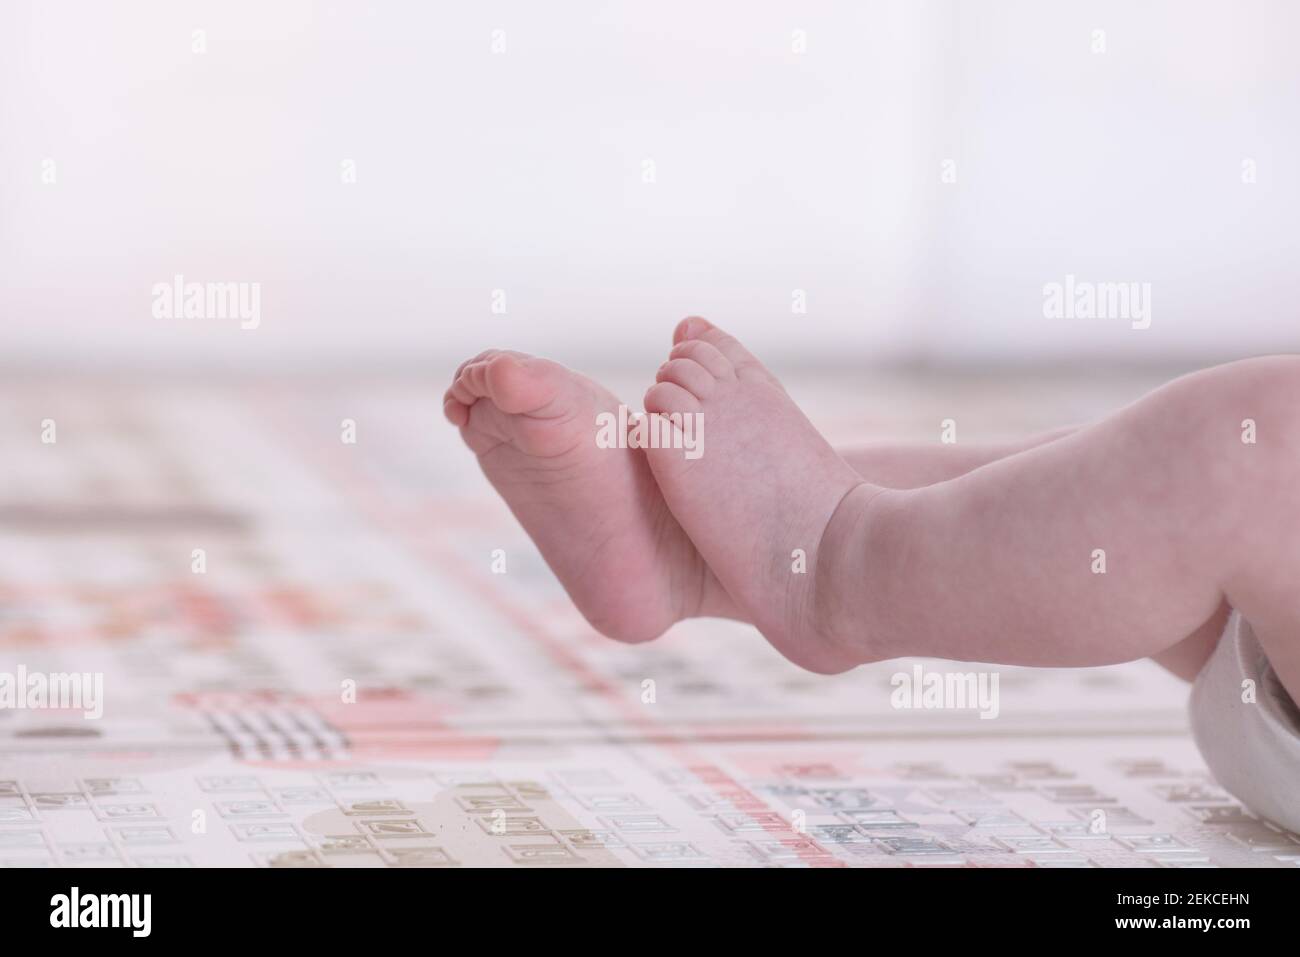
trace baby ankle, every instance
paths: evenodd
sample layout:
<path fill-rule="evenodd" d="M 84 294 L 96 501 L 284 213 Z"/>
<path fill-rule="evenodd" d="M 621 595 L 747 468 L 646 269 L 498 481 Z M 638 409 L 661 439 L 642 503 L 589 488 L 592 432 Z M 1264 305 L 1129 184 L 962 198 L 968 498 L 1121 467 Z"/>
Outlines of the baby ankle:
<path fill-rule="evenodd" d="M 894 656 L 882 652 L 879 637 L 871 626 L 869 559 L 873 543 L 871 524 L 879 498 L 890 490 L 864 482 L 853 487 L 844 495 L 827 524 L 818 547 L 811 593 L 812 617 L 815 630 L 827 647 L 828 655 L 849 663 L 842 670 L 873 661 L 883 660 Z"/>

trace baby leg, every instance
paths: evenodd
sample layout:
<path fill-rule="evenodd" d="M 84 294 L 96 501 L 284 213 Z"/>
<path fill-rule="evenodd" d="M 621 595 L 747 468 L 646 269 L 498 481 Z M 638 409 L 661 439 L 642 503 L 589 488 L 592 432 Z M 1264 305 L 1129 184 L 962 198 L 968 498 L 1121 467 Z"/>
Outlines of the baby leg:
<path fill-rule="evenodd" d="M 867 481 L 884 488 L 905 489 L 921 487 L 952 479 L 992 462 L 1047 443 L 1077 431 L 1077 427 L 1066 427 L 1020 440 L 947 446 L 932 443 L 910 442 L 875 443 L 837 449 L 842 458 Z"/>
<path fill-rule="evenodd" d="M 872 659 L 906 653 L 1029 665 L 1099 665 L 1159 654 L 1207 625 L 1227 601 L 1251 621 L 1290 691 L 1300 689 L 1300 490 L 1300 430 L 1293 417 L 1300 400 L 1300 358 L 1275 357 L 1234 363 L 1177 380 L 1107 420 L 1018 455 L 1001 459 L 951 481 L 909 491 L 856 490 L 843 501 L 823 540 L 818 562 L 819 596 L 829 602 L 835 633 Z"/>
<path fill-rule="evenodd" d="M 840 456 L 868 482 L 890 489 L 911 489 L 953 479 L 982 466 L 1043 445 L 1074 433 L 1079 428 L 1072 426 L 1014 441 L 950 446 L 912 442 L 879 443 L 839 449 Z M 1231 610 L 1225 599 L 1214 612 L 1191 633 L 1169 648 L 1152 655 L 1153 659 L 1174 674 L 1190 682 L 1195 678 L 1216 646 Z"/>

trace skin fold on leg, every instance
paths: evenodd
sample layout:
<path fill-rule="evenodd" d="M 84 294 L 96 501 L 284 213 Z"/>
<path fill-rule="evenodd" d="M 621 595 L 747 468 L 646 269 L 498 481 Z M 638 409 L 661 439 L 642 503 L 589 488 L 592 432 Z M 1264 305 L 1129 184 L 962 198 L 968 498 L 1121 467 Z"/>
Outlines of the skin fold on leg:
<path fill-rule="evenodd" d="M 1080 426 L 1068 426 L 1016 441 L 950 446 L 916 443 L 881 443 L 837 449 L 842 457 L 869 482 L 889 489 L 914 489 L 954 479 L 993 462 L 1039 447 L 1077 432 Z M 1194 680 L 1216 646 L 1231 610 L 1225 599 L 1205 621 L 1178 643 L 1152 656 L 1153 660 L 1177 676 L 1188 681 Z"/>
<path fill-rule="evenodd" d="M 1229 603 L 1257 625 L 1271 658 L 1275 654 L 1265 635 L 1272 633 L 1281 677 L 1297 632 L 1295 575 L 1300 566 L 1300 512 L 1294 490 L 1300 442 L 1291 412 L 1300 402 L 1299 359 L 1276 357 L 1234 363 L 1177 380 L 1102 422 L 976 468 L 957 478 L 916 489 L 886 491 L 835 520 L 819 562 L 832 581 L 827 591 L 835 614 L 870 658 L 910 654 L 1027 665 L 1099 665 L 1164 654 L 1172 668 L 1188 673 L 1204 661 Z M 1243 423 L 1251 419 L 1268 438 L 1249 445 L 1243 439 Z"/>

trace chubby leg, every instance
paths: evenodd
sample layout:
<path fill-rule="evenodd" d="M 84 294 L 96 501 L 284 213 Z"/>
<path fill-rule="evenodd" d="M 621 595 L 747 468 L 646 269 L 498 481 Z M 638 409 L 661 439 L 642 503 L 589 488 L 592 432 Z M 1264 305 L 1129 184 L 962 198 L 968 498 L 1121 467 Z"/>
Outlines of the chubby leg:
<path fill-rule="evenodd" d="M 940 484 L 903 492 L 860 489 L 847 496 L 828 531 L 819 558 L 820 592 L 832 605 L 834 633 L 844 649 L 887 658 L 905 647 L 913 653 L 1031 665 L 1096 665 L 1164 653 L 1189 636 L 1211 648 L 1225 600 L 1250 620 L 1290 692 L 1300 691 L 1300 533 L 1300 429 L 1293 412 L 1300 404 L 1300 357 L 1274 357 L 1234 363 L 1179 379 L 1099 424 Z"/>
<path fill-rule="evenodd" d="M 988 464 L 1044 445 L 1077 432 L 1080 427 L 1072 426 L 1010 442 L 941 446 L 923 443 L 882 443 L 837 449 L 841 455 L 867 482 L 890 489 L 914 489 L 953 479 Z M 1217 644 L 1231 610 L 1225 599 L 1213 613 L 1192 632 L 1176 644 L 1151 656 L 1155 661 L 1177 676 L 1189 681 L 1195 679 Z"/>
<path fill-rule="evenodd" d="M 947 446 L 916 442 L 874 443 L 836 449 L 840 456 L 866 480 L 878 486 L 894 489 L 912 489 L 938 483 L 963 475 L 981 466 L 1048 443 L 1077 431 L 1077 425 L 1018 440 L 1005 442 L 966 444 Z"/>

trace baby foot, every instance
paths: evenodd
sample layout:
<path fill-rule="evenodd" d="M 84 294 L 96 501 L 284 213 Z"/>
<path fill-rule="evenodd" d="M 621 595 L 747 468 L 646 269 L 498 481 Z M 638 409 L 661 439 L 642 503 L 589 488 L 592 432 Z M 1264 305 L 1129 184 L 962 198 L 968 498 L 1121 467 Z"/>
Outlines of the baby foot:
<path fill-rule="evenodd" d="M 667 507 L 640 449 L 597 447 L 597 414 L 618 411 L 619 401 L 600 385 L 554 362 L 513 352 L 490 350 L 461 365 L 444 399 L 444 413 L 460 430 L 487 477 L 536 544 L 576 605 L 595 629 L 612 638 L 633 642 L 655 638 L 678 620 L 700 614 L 729 615 L 731 603 Z"/>
<path fill-rule="evenodd" d="M 854 571 L 865 571 L 851 546 L 857 539 L 854 530 L 878 488 L 865 483 L 817 432 L 773 376 L 738 341 L 701 318 L 690 318 L 680 323 L 674 335 L 675 345 L 644 398 L 647 413 L 701 415 L 704 428 L 701 455 L 689 459 L 680 448 L 647 448 L 650 465 L 669 507 L 746 620 L 753 622 L 782 654 L 803 667 L 822 672 L 842 671 L 867 659 L 841 636 L 852 631 L 838 611 L 862 584 Z"/>

